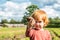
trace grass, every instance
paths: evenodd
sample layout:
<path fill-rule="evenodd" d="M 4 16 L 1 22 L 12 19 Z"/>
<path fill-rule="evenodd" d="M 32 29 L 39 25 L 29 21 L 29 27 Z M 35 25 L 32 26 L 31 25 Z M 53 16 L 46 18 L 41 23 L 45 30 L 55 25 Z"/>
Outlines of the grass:
<path fill-rule="evenodd" d="M 26 29 L 25 27 L 13 28 L 8 28 L 4 27 L 6 28 L 0 28 L 0 40 L 8 40 L 6 39 L 11 40 L 29 40 L 29 38 L 27 37 L 25 37 L 25 33 Z M 46 28 L 44 29 L 48 29 L 50 32 L 52 36 L 53 40 L 59 40 L 60 38 L 56 35 L 57 33 L 60 37 L 60 30 L 59 32 L 60 28 Z M 55 33 L 54 34 L 54 32 L 55 32 Z"/>
<path fill-rule="evenodd" d="M 25 28 L 23 27 L 19 28 L 0 28 L 0 39 L 4 40 L 6 38 L 12 38 L 13 39 L 15 35 L 17 37 L 24 34 L 25 32 Z"/>
<path fill-rule="evenodd" d="M 60 30 L 59 32 L 60 28 L 45 28 L 48 29 L 50 32 L 53 40 L 60 40 L 60 37 L 57 36 L 60 36 Z"/>

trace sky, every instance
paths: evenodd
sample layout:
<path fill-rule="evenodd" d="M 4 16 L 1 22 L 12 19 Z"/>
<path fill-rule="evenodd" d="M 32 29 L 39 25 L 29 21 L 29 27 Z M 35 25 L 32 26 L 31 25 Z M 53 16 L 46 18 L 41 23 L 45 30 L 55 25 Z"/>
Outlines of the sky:
<path fill-rule="evenodd" d="M 16 20 L 21 20 L 23 18 L 24 14 L 26 11 L 26 7 L 32 4 L 33 4 L 37 5 L 40 9 L 45 11 L 47 13 L 48 17 L 52 17 L 53 18 L 58 16 L 59 18 L 60 16 L 60 1 L 58 0 L 0 0 L 0 22 L 2 19 L 6 19 L 10 20 L 12 18 Z"/>

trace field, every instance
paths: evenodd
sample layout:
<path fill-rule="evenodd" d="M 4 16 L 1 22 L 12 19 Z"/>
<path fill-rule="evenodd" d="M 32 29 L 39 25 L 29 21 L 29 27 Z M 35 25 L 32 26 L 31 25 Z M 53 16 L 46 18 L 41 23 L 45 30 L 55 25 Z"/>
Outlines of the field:
<path fill-rule="evenodd" d="M 13 28 L 8 28 L 4 27 L 6 28 L 0 28 L 0 40 L 29 40 L 29 38 L 27 37 L 25 37 L 25 33 L 26 29 L 25 27 Z M 52 38 L 52 40 L 60 40 L 60 28 L 45 28 L 43 29 L 48 29 L 50 31 Z"/>

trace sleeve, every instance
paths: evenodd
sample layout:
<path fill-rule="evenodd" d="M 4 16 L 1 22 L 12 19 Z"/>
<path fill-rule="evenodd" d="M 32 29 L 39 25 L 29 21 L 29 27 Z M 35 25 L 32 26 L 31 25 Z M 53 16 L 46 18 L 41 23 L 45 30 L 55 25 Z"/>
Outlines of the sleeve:
<path fill-rule="evenodd" d="M 25 31 L 27 32 L 25 33 L 26 37 L 31 37 L 33 33 L 33 31 L 34 30 L 30 29 Z"/>

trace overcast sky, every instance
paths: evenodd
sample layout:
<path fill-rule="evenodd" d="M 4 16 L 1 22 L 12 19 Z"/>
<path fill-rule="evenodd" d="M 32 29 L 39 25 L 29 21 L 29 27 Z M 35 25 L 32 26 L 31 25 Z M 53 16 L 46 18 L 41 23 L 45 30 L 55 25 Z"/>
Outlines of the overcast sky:
<path fill-rule="evenodd" d="M 56 16 L 60 17 L 60 1 L 58 0 L 0 0 L 0 21 L 2 19 L 6 19 L 10 20 L 12 18 L 16 20 L 21 20 L 24 15 L 25 10 L 26 12 L 26 7 L 32 4 L 36 4 L 40 9 L 45 11 L 47 13 L 48 17 L 56 17 Z"/>

